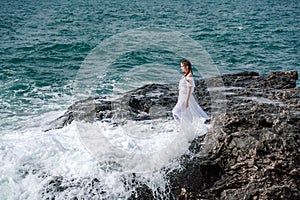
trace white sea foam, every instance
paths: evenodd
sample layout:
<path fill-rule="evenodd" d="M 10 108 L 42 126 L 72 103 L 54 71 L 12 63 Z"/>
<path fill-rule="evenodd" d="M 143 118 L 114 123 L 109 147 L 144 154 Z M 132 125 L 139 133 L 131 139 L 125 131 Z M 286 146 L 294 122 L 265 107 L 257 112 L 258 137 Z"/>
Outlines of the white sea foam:
<path fill-rule="evenodd" d="M 87 197 L 92 189 L 99 199 L 107 197 L 111 198 L 128 198 L 135 187 L 130 185 L 131 180 L 141 181 L 154 191 L 160 191 L 164 196 L 166 181 L 159 169 L 163 167 L 172 165 L 173 170 L 180 165 L 172 163 L 176 158 L 187 151 L 190 141 L 196 134 L 187 135 L 183 132 L 180 133 L 173 120 L 155 120 L 142 122 L 129 121 L 121 127 L 115 127 L 104 122 L 87 123 L 75 122 L 64 128 L 44 132 L 41 127 L 62 113 L 52 112 L 41 116 L 40 122 L 35 118 L 25 130 L 12 132 L 8 134 L 3 134 L 0 142 L 1 146 L 0 158 L 1 156 L 0 199 L 38 199 L 55 196 L 57 200 L 75 197 Z M 204 134 L 208 127 L 204 126 L 198 134 Z M 91 184 L 93 179 L 98 179 L 97 186 Z M 135 177 L 132 177 L 132 172 L 137 172 Z M 57 191 L 61 183 L 62 190 Z M 86 142 L 93 141 L 93 143 Z"/>
<path fill-rule="evenodd" d="M 173 159 L 183 154 L 188 149 L 189 143 L 196 135 L 194 132 L 181 129 L 175 122 L 174 120 L 160 120 L 133 121 L 129 120 L 123 125 L 114 126 L 105 122 L 89 123 L 81 123 L 77 125 L 81 141 L 94 157 L 101 162 L 109 161 L 118 163 L 118 170 L 133 172 L 149 172 L 157 170 L 168 164 Z M 197 135 L 203 134 L 207 131 L 207 126 L 202 123 L 202 127 L 198 129 Z"/>
<path fill-rule="evenodd" d="M 238 97 L 235 98 L 238 98 L 248 100 L 255 101 L 261 104 L 272 104 L 281 106 L 285 106 L 284 105 L 282 102 L 278 101 L 271 100 L 266 98 L 260 97 L 254 97 L 256 96 L 249 97 L 242 96 Z"/>

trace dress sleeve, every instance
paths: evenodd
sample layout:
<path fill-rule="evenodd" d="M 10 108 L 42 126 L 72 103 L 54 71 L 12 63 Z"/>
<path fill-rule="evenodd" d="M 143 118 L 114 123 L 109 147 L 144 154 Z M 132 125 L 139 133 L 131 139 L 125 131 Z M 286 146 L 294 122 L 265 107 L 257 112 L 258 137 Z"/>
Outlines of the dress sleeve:
<path fill-rule="evenodd" d="M 191 87 L 195 87 L 194 78 L 192 77 L 186 77 L 187 86 Z"/>

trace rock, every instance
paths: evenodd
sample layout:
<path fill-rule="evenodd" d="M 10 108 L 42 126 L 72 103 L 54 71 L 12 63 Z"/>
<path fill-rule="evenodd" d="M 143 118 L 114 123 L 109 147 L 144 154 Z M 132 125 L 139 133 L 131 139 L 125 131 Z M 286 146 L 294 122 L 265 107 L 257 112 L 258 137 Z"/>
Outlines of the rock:
<path fill-rule="evenodd" d="M 179 188 L 185 187 L 190 199 L 298 199 L 300 195 L 300 153 L 299 149 L 300 141 L 300 88 L 291 88 L 294 84 L 291 80 L 296 81 L 297 73 L 291 72 L 275 72 L 266 77 L 255 78 L 260 82 L 241 88 L 232 88 L 226 91 L 228 108 L 224 114 L 215 117 L 212 121 L 212 128 L 205 136 L 193 140 L 190 149 L 194 156 L 183 155 L 180 159 L 183 170 L 173 172 L 168 174 L 174 198 L 180 193 Z M 233 81 L 231 86 L 227 80 L 226 87 L 240 87 L 244 84 L 239 81 Z M 247 82 L 248 79 L 239 75 L 231 75 Z M 267 82 L 268 78 L 271 82 Z"/>
<path fill-rule="evenodd" d="M 252 88 L 266 88 L 264 89 L 271 88 L 278 89 L 291 88 L 295 88 L 296 86 L 296 80 L 298 79 L 298 75 L 297 71 L 291 71 L 281 72 L 277 71 L 279 72 L 271 72 L 269 75 L 265 76 L 259 76 L 259 74 L 255 72 L 243 72 L 235 74 L 231 74 L 222 76 L 223 82 L 225 86 L 237 87 Z"/>
<path fill-rule="evenodd" d="M 176 104 L 178 92 L 177 90 L 177 86 L 173 85 L 151 84 L 135 90 L 127 92 L 120 98 L 113 101 L 103 98 L 90 98 L 76 102 L 71 106 L 68 109 L 63 116 L 52 122 L 52 127 L 49 129 L 61 128 L 71 123 L 75 120 L 90 122 L 106 119 L 119 119 L 114 123 L 121 123 L 129 119 L 138 120 L 143 120 L 167 117 L 171 117 L 171 110 Z M 268 88 L 278 89 L 287 88 L 294 88 L 298 77 L 297 71 L 290 71 L 286 72 L 273 72 L 266 76 L 259 76 L 259 74 L 255 72 L 245 72 L 234 74 L 225 75 L 221 76 L 222 81 L 226 87 L 238 87 L 243 88 L 243 90 L 236 90 L 236 88 L 228 90 L 228 92 L 238 92 L 237 96 L 247 96 L 252 95 L 253 90 L 259 90 L 258 95 L 264 95 L 262 89 L 266 89 L 269 94 Z M 209 79 L 196 81 L 195 95 L 200 105 L 207 113 L 211 114 L 211 106 L 212 100 L 206 83 L 221 82 L 219 81 L 214 81 L 221 78 L 219 77 Z M 286 95 L 284 94 L 275 94 L 278 95 Z M 244 90 L 244 89 L 252 89 L 252 90 Z M 162 110 L 165 112 L 157 112 Z"/>
<path fill-rule="evenodd" d="M 139 186 L 135 188 L 134 187 L 135 191 L 131 193 L 133 194 L 128 198 L 128 200 L 132 200 L 149 199 L 154 199 L 154 197 L 152 193 L 152 190 L 146 185 L 144 184 Z"/>
<path fill-rule="evenodd" d="M 100 120 L 105 120 L 117 124 L 126 122 L 128 119 L 135 120 L 145 120 L 171 117 L 171 111 L 177 101 L 177 93 L 178 95 L 177 87 L 173 85 L 151 84 L 135 90 L 127 92 L 122 97 L 114 101 L 103 98 L 90 98 L 76 102 L 68 108 L 68 110 L 60 117 L 51 123 L 51 127 L 47 130 L 61 128 L 70 124 L 75 120 L 89 122 Z"/>
<path fill-rule="evenodd" d="M 266 76 L 260 76 L 255 72 L 246 72 L 218 77 L 209 79 L 196 81 L 195 95 L 205 111 L 212 115 L 211 128 L 206 135 L 197 138 L 192 141 L 189 150 L 189 154 L 183 155 L 178 159 L 181 165 L 180 170 L 171 170 L 166 173 L 170 190 L 169 196 L 174 198 L 199 199 L 298 199 L 300 194 L 300 88 L 296 88 L 296 81 L 298 77 L 297 71 L 289 71 L 287 72 L 273 72 Z M 91 121 L 100 120 L 110 120 L 114 123 L 122 123 L 128 119 L 139 120 L 146 120 L 158 118 L 170 118 L 172 109 L 177 101 L 177 86 L 152 84 L 126 93 L 123 97 L 115 101 L 104 99 L 89 99 L 74 103 L 63 116 L 56 120 L 52 128 L 60 128 L 77 120 Z M 217 100 L 210 97 L 210 91 L 207 84 L 221 78 L 224 82 L 222 93 L 226 96 L 226 112 L 216 114 L 212 108 L 212 104 Z M 149 199 L 153 197 L 150 189 L 145 185 L 140 185 L 130 199 Z M 119 114 L 125 117 L 120 121 L 114 121 Z M 182 196 L 182 188 L 186 189 Z"/>

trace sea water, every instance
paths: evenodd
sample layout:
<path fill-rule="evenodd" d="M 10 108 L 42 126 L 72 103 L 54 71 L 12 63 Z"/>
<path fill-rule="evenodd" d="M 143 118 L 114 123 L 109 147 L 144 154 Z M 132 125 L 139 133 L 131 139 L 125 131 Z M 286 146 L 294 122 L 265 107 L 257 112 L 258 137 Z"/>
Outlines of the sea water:
<path fill-rule="evenodd" d="M 182 153 L 188 153 L 188 141 L 168 150 L 164 147 L 173 144 L 172 136 L 178 135 L 175 124 L 170 120 L 152 121 L 148 123 L 129 121 L 121 130 L 103 122 L 90 123 L 75 122 L 66 127 L 45 132 L 51 125 L 52 121 L 59 117 L 77 100 L 91 95 L 109 98 L 115 98 L 126 91 L 138 88 L 146 84 L 159 83 L 177 84 L 180 76 L 180 59 L 192 52 L 193 56 L 188 59 L 195 60 L 195 78 L 201 79 L 211 72 L 209 67 L 201 66 L 203 50 L 214 65 L 215 74 L 233 73 L 247 70 L 256 71 L 263 75 L 275 70 L 299 70 L 300 3 L 296 0 L 244 1 L 215 0 L 193 1 L 127 1 L 123 0 L 109 1 L 43 1 L 27 0 L 1 2 L 0 13 L 0 53 L 1 57 L 0 76 L 0 199 L 44 199 L 54 197 L 61 199 L 80 198 L 127 199 L 136 188 L 135 181 L 143 183 L 153 190 L 156 197 L 168 197 L 166 179 L 159 169 L 164 168 L 175 169 L 181 166 L 175 161 Z M 105 141 L 98 141 L 95 151 L 88 141 L 91 136 L 85 137 L 84 133 L 100 133 L 105 137 Z M 107 56 L 97 61 L 97 67 L 88 72 L 87 64 L 91 55 Z M 98 48 L 115 41 L 122 51 L 114 50 L 113 46 L 106 48 L 104 54 L 93 54 Z M 132 34 L 137 38 L 151 38 L 147 43 L 135 42 Z M 150 158 L 152 165 L 142 166 L 146 162 L 142 158 Z M 93 75 L 89 82 L 83 81 L 85 71 L 88 77 Z M 165 31 L 172 36 L 160 35 Z M 85 90 L 80 90 L 82 84 Z M 156 127 L 153 132 L 151 127 Z M 194 48 L 199 44 L 200 48 Z"/>

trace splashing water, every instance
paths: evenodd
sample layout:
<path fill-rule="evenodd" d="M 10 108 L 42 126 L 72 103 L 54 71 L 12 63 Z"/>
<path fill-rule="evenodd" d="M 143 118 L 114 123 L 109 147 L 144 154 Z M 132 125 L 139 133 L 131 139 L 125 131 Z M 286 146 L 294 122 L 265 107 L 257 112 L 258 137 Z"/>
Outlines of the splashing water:
<path fill-rule="evenodd" d="M 150 189 L 153 195 L 167 198 L 168 194 L 168 189 L 166 180 L 164 176 L 165 172 L 158 169 L 165 167 L 173 170 L 181 166 L 174 159 L 186 151 L 188 144 L 180 141 L 182 149 L 164 149 L 164 154 L 157 154 L 154 148 L 160 148 L 170 140 L 174 126 L 170 121 L 168 125 L 163 121 L 154 123 L 162 130 L 155 137 L 151 136 L 151 140 L 144 134 L 144 141 L 140 139 L 134 141 L 134 138 L 124 134 L 102 122 L 92 123 L 88 123 L 76 122 L 62 129 L 49 131 L 45 133 L 36 128 L 23 132 L 17 132 L 2 137 L 1 156 L 1 199 L 44 199 L 52 197 L 59 199 L 68 199 L 73 197 L 82 198 L 86 198 L 113 199 L 117 198 L 126 199 L 136 192 L 137 188 L 143 187 Z M 91 154 L 87 150 L 82 144 L 82 135 L 77 135 L 81 128 L 85 128 L 86 132 L 98 134 L 98 139 L 105 135 L 105 140 L 96 140 L 100 155 L 95 160 L 95 153 Z M 115 146 L 115 149 L 107 149 L 107 140 Z M 150 127 L 143 125 L 144 129 L 139 132 L 145 132 Z M 127 130 L 133 127 L 128 124 Z M 143 173 L 132 173 L 139 170 Z M 129 154 L 124 157 L 123 152 Z"/>

